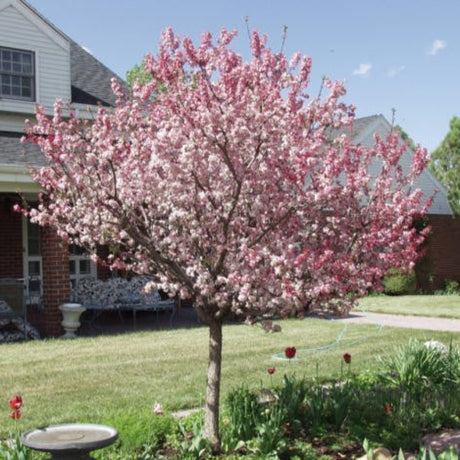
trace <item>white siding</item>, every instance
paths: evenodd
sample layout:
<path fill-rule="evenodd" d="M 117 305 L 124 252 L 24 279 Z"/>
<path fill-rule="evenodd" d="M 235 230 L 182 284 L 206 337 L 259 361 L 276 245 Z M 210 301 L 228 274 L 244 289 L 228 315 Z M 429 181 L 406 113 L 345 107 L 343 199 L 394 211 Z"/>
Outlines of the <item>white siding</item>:
<path fill-rule="evenodd" d="M 25 126 L 25 121 L 26 117 L 22 114 L 2 113 L 0 115 L 0 131 L 17 132 L 23 132 Z M 32 115 L 28 118 L 32 121 L 35 119 Z"/>
<path fill-rule="evenodd" d="M 37 22 L 37 16 L 33 17 L 31 12 L 16 4 L 0 9 L 0 46 L 29 50 L 35 52 L 36 92 L 36 102 L 48 108 L 52 106 L 56 98 L 60 98 L 69 102 L 71 95 L 70 62 L 70 46 L 68 42 L 48 25 L 39 19 L 41 24 Z M 0 110 L 25 113 L 34 113 L 34 103 L 2 98 L 0 102 Z"/>

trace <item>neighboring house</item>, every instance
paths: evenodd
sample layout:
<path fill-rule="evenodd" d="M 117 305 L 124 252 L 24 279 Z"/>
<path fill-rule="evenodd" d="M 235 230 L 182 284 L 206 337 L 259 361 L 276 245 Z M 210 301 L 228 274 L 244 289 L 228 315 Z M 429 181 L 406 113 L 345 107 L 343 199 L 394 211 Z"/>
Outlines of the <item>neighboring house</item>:
<path fill-rule="evenodd" d="M 434 196 L 433 202 L 428 210 L 427 223 L 432 229 L 429 239 L 425 248 L 426 255 L 416 267 L 417 276 L 420 288 L 425 290 L 442 289 L 446 280 L 455 280 L 460 282 L 460 218 L 454 218 L 448 202 L 446 191 L 442 185 L 434 176 L 427 167 L 422 173 L 416 186 L 422 190 L 426 198 Z M 382 114 L 355 119 L 352 135 L 353 143 L 368 146 L 373 146 L 375 132 L 384 138 L 391 132 L 392 127 Z M 411 160 L 410 149 L 403 158 L 402 166 L 408 168 Z"/>
<path fill-rule="evenodd" d="M 70 282 L 75 283 L 82 277 L 96 277 L 97 267 L 77 248 L 66 248 L 52 231 L 41 229 L 31 224 L 19 214 L 12 211 L 12 207 L 22 196 L 31 201 L 36 201 L 38 187 L 31 179 L 29 172 L 30 166 L 44 165 L 44 157 L 36 145 L 20 143 L 27 118 L 33 119 L 36 104 L 42 105 L 50 114 L 56 97 L 71 104 L 81 117 L 89 117 L 88 106 L 100 104 L 107 106 L 114 105 L 115 99 L 111 89 L 111 78 L 120 78 L 58 29 L 26 2 L 22 0 L 0 0 L 0 231 L 0 280 L 10 279 L 23 280 L 23 291 L 16 292 L 18 303 L 36 298 L 37 293 L 42 296 L 44 307 L 42 332 L 47 336 L 59 335 L 61 331 L 61 314 L 58 308 L 59 304 L 70 299 Z"/>
<path fill-rule="evenodd" d="M 69 248 L 49 229 L 43 229 L 29 223 L 23 216 L 13 211 L 13 206 L 23 197 L 32 202 L 36 200 L 38 188 L 29 175 L 30 167 L 44 165 L 44 156 L 34 144 L 20 144 L 25 119 L 34 117 L 35 104 L 40 103 L 50 114 L 56 97 L 69 102 L 81 117 L 89 116 L 88 105 L 113 105 L 115 101 L 110 86 L 110 79 L 118 77 L 90 54 L 54 26 L 23 0 L 0 0 L 0 264 L 0 287 L 2 279 L 22 280 L 23 286 L 17 294 L 18 302 L 30 302 L 31 311 L 37 294 L 41 296 L 43 305 L 41 332 L 47 336 L 61 335 L 61 314 L 58 305 L 69 300 L 71 283 L 75 284 L 80 279 L 101 275 L 85 254 L 73 247 Z M 460 280 L 459 258 L 460 240 L 460 220 L 452 218 L 445 191 L 427 169 L 421 176 L 419 185 L 428 197 L 439 190 L 431 207 L 429 217 L 433 232 L 428 253 L 431 258 L 434 286 L 439 287 L 446 278 Z M 365 145 L 373 145 L 373 133 L 386 134 L 392 128 L 382 115 L 357 119 L 354 124 L 353 141 Z"/>

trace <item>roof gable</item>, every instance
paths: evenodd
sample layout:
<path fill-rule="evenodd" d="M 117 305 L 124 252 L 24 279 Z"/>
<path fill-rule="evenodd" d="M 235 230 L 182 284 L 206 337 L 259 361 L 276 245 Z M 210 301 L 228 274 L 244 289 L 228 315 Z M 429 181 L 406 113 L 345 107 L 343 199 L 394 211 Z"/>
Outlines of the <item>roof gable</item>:
<path fill-rule="evenodd" d="M 23 0 L 0 0 L 0 11 L 8 7 L 12 7 L 18 11 L 21 15 L 35 26 L 52 40 L 59 46 L 65 49 L 69 48 L 68 38 L 30 5 Z"/>
<path fill-rule="evenodd" d="M 115 78 L 124 85 L 126 84 L 122 79 L 53 24 L 25 0 L 0 0 L 0 13 L 4 8 L 13 7 L 23 17 L 56 43 L 70 55 L 70 82 L 71 88 L 67 89 L 71 102 L 88 105 L 115 105 L 116 99 L 111 89 L 111 80 Z"/>
<path fill-rule="evenodd" d="M 384 139 L 394 128 L 392 126 L 383 115 L 379 114 L 361 118 L 355 119 L 351 133 L 352 144 L 361 144 L 368 147 L 373 147 L 375 142 L 373 137 L 377 134 Z M 420 188 L 426 198 L 430 197 L 434 197 L 433 202 L 428 211 L 429 214 L 446 214 L 451 215 L 452 211 L 448 202 L 447 193 L 445 189 L 428 168 L 425 168 L 417 180 L 416 187 Z M 404 170 L 409 170 L 412 162 L 412 149 L 408 146 L 400 162 Z M 346 136 L 350 133 L 345 132 Z"/>

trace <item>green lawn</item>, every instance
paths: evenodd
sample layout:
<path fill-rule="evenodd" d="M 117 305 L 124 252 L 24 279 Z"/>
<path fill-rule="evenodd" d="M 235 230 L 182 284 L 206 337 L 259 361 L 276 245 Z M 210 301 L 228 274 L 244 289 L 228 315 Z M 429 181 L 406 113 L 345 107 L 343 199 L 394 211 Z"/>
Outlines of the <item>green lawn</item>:
<path fill-rule="evenodd" d="M 139 413 L 149 412 L 157 400 L 169 411 L 203 406 L 207 357 L 207 328 L 201 328 L 146 332 L 70 340 L 48 340 L 1 345 L 0 364 L 0 393 L 2 400 L 0 415 L 0 436 L 14 428 L 9 416 L 8 399 L 15 394 L 21 394 L 24 400 L 23 416 L 19 422 L 21 430 L 53 423 L 72 422 L 107 422 L 116 415 L 128 412 Z M 380 333 L 374 325 L 349 325 L 346 329 L 341 322 L 315 319 L 281 321 L 282 333 L 267 334 L 259 326 L 234 325 L 224 328 L 223 397 L 231 388 L 244 383 L 253 388 L 280 382 L 284 373 L 292 373 L 309 378 L 315 377 L 317 368 L 320 377 L 339 376 L 343 353 L 347 352 L 352 355 L 352 372 L 377 368 L 377 356 L 391 353 L 395 346 L 407 343 L 410 338 L 460 343 L 460 334 L 441 332 L 391 329 L 385 327 Z M 283 351 L 288 346 L 311 350 L 298 353 L 299 359 L 291 362 L 273 360 L 272 355 Z M 311 351 L 312 348 L 333 344 L 339 336 L 341 341 L 323 351 Z M 273 366 L 277 369 L 270 381 L 266 369 Z"/>
<path fill-rule="evenodd" d="M 455 318 L 460 319 L 460 295 L 440 295 L 436 296 L 432 295 L 413 295 L 411 296 L 372 296 L 360 300 L 358 308 L 367 311 L 378 313 L 384 313 L 400 315 L 404 315 L 427 316 L 445 318 Z"/>

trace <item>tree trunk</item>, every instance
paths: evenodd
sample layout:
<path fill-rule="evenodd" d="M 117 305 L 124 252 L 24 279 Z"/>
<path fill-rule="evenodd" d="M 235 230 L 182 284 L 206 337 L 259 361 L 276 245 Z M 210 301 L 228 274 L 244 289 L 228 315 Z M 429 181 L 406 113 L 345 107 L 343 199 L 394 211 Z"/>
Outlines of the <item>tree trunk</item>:
<path fill-rule="evenodd" d="M 209 441 L 214 452 L 220 452 L 219 417 L 220 384 L 221 372 L 222 350 L 222 323 L 213 321 L 209 326 L 209 353 L 206 390 L 205 423 L 204 428 L 205 438 Z"/>

